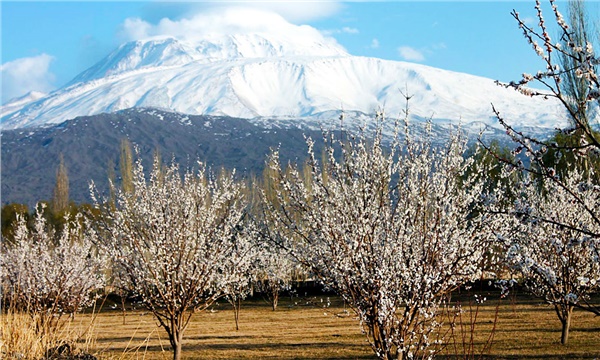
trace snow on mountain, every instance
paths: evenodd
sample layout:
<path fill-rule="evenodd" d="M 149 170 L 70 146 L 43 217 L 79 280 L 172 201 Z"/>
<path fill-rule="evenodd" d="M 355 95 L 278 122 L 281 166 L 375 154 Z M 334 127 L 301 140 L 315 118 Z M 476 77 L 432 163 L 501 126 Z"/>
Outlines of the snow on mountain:
<path fill-rule="evenodd" d="M 97 64 L 79 75 L 66 86 L 36 101 L 3 108 L 1 123 L 3 130 L 57 123 L 80 116 L 111 112 L 133 107 L 155 107 L 190 114 L 223 115 L 245 118 L 294 119 L 315 125 L 332 111 L 353 111 L 371 114 L 383 107 L 389 116 L 401 117 L 406 104 L 403 92 L 411 94 L 410 112 L 418 118 L 431 118 L 436 122 L 470 123 L 478 122 L 497 127 L 491 108 L 492 102 L 508 121 L 515 125 L 554 128 L 562 113 L 558 104 L 552 101 L 526 97 L 512 90 L 499 87 L 490 79 L 438 69 L 418 64 L 352 56 L 334 41 L 309 35 L 292 38 L 290 33 L 270 34 L 258 32 L 242 34 L 206 34 L 200 39 L 179 39 L 169 36 L 157 36 L 124 44 Z"/>
<path fill-rule="evenodd" d="M 181 66 L 195 61 L 204 62 L 223 61 L 239 58 L 270 58 L 301 55 L 309 53 L 313 56 L 325 56 L 348 55 L 339 45 L 331 43 L 317 42 L 308 37 L 295 38 L 293 42 L 284 34 L 208 34 L 202 39 L 193 42 L 169 37 L 155 37 L 150 41 L 133 41 L 124 44 L 97 64 L 79 75 L 70 82 L 71 85 L 144 68 L 177 66 Z"/>
<path fill-rule="evenodd" d="M 22 96 L 11 99 L 1 106 L 0 117 L 3 117 L 8 114 L 12 113 L 17 110 L 25 106 L 26 105 L 36 101 L 48 95 L 42 92 L 36 91 L 32 91 Z"/>

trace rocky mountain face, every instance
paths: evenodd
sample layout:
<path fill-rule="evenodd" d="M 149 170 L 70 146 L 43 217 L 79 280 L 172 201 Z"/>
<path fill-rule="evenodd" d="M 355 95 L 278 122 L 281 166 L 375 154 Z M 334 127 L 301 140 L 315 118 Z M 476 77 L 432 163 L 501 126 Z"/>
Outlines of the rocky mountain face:
<path fill-rule="evenodd" d="M 240 176 L 253 175 L 261 176 L 269 150 L 281 146 L 282 161 L 303 161 L 306 151 L 305 135 L 318 140 L 322 137 L 320 131 L 292 129 L 265 128 L 255 125 L 244 119 L 207 116 L 191 116 L 151 109 L 132 109 L 113 113 L 82 117 L 49 127 L 2 131 L 2 174 L 1 191 L 3 204 L 15 202 L 33 205 L 38 201 L 51 199 L 61 153 L 67 168 L 70 184 L 70 198 L 77 203 L 90 201 L 89 184 L 92 180 L 103 193 L 107 193 L 109 173 L 113 172 L 119 182 L 119 157 L 121 139 L 127 139 L 137 148 L 145 166 L 150 167 L 153 154 L 158 150 L 164 162 L 176 161 L 183 168 L 194 168 L 199 160 L 204 162 L 216 171 L 223 167 L 236 170 Z"/>
<path fill-rule="evenodd" d="M 15 202 L 28 204 L 31 208 L 37 201 L 51 199 L 61 153 L 67 168 L 70 185 L 70 198 L 77 203 L 90 202 L 89 184 L 92 180 L 101 192 L 107 194 L 109 174 L 113 173 L 119 183 L 121 140 L 126 139 L 136 148 L 146 168 L 150 168 L 152 156 L 158 151 L 165 163 L 176 162 L 184 169 L 196 167 L 199 160 L 215 170 L 222 168 L 233 169 L 242 177 L 261 176 L 267 156 L 272 149 L 278 149 L 283 163 L 294 162 L 302 164 L 307 158 L 306 137 L 311 137 L 315 142 L 315 151 L 320 154 L 323 142 L 323 131 L 330 131 L 339 137 L 343 123 L 338 119 L 318 130 L 294 127 L 284 122 L 275 122 L 283 126 L 275 126 L 266 118 L 257 121 L 228 117 L 187 115 L 153 108 L 134 108 L 111 113 L 80 117 L 55 125 L 2 131 L 1 164 L 2 179 L 1 184 L 2 204 Z M 413 123 L 410 128 L 411 134 L 416 137 L 425 136 L 425 132 L 430 131 L 430 136 L 443 141 L 457 128 L 432 124 L 429 131 L 424 123 Z M 366 131 L 375 129 L 375 120 L 363 114 L 352 114 Z M 487 139 L 503 139 L 502 132 L 489 128 L 485 135 Z M 395 122 L 389 119 L 384 125 L 391 132 Z M 462 128 L 463 132 L 468 133 L 470 129 Z"/>

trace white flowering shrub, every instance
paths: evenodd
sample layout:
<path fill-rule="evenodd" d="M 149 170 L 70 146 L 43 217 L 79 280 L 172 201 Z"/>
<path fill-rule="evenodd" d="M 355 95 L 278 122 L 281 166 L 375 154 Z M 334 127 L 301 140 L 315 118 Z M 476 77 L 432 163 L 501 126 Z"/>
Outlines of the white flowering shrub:
<path fill-rule="evenodd" d="M 148 181 L 146 180 L 142 163 L 138 160 L 133 170 L 133 191 L 127 192 L 114 188 L 115 203 L 102 206 L 96 198 L 95 203 L 104 210 L 103 225 L 107 237 L 103 245 L 113 261 L 113 270 L 135 295 L 140 297 L 146 307 L 153 313 L 161 327 L 167 332 L 175 360 L 181 357 L 183 335 L 194 312 L 208 307 L 223 294 L 230 282 L 238 280 L 228 272 L 227 262 L 231 260 L 236 245 L 244 235 L 243 217 L 246 204 L 242 191 L 242 185 L 234 179 L 234 174 L 215 176 L 202 165 L 196 173 L 188 171 L 182 176 L 176 163 L 164 168 L 156 156 Z"/>
<path fill-rule="evenodd" d="M 396 136 L 388 146 L 383 145 L 382 126 L 379 122 L 373 135 L 363 131 L 342 141 L 331 134 L 325 134 L 325 154 L 321 163 L 313 151 L 313 141 L 308 139 L 307 173 L 303 173 L 296 165 L 289 165 L 287 170 L 280 165 L 277 151 L 273 152 L 269 162 L 277 180 L 273 188 L 276 198 L 264 196 L 272 238 L 285 248 L 327 287 L 334 290 L 347 301 L 358 315 L 369 342 L 380 359 L 432 358 L 439 338 L 436 315 L 445 294 L 465 283 L 480 277 L 490 231 L 486 219 L 473 210 L 477 204 L 483 184 L 479 179 L 462 177 L 470 161 L 462 157 L 466 145 L 457 137 L 439 147 L 433 145 L 431 134 L 418 141 L 408 136 L 405 144 Z"/>
<path fill-rule="evenodd" d="M 3 299 L 16 309 L 26 312 L 35 318 L 39 331 L 56 331 L 60 324 L 61 315 L 72 314 L 94 303 L 97 298 L 97 293 L 104 285 L 103 271 L 104 267 L 104 259 L 97 253 L 94 243 L 97 237 L 95 233 L 82 218 L 80 214 L 74 216 L 66 215 L 64 228 L 60 234 L 55 234 L 50 230 L 42 214 L 43 210 L 40 205 L 33 221 L 33 228 L 29 229 L 24 218 L 18 215 L 14 233 L 14 243 L 3 243 L 0 264 L 2 272 L 2 281 Z"/>
<path fill-rule="evenodd" d="M 554 0 L 549 0 L 553 19 L 559 27 L 558 37 L 552 37 L 542 9 L 541 0 L 536 0 L 537 25 L 530 25 L 516 11 L 512 13 L 527 40 L 546 67 L 533 75 L 524 73 L 521 81 L 503 85 L 515 89 L 526 95 L 557 99 L 566 112 L 569 125 L 561 129 L 551 138 L 539 138 L 515 129 L 494 109 L 500 122 L 515 145 L 512 160 L 480 142 L 505 165 L 505 177 L 525 174 L 519 189 L 504 189 L 521 195 L 513 206 L 504 207 L 492 205 L 492 213 L 507 214 L 501 236 L 507 247 L 506 259 L 508 264 L 522 273 L 526 288 L 533 294 L 553 305 L 563 326 L 562 343 L 567 343 L 572 309 L 578 307 L 600 315 L 600 307 L 588 302 L 589 294 L 597 290 L 598 249 L 600 238 L 600 207 L 598 188 L 600 180 L 600 134 L 595 130 L 600 120 L 599 106 L 600 88 L 598 69 L 600 61 L 592 43 L 597 34 L 591 34 L 585 11 L 584 2 L 578 1 L 569 2 L 569 16 L 563 17 Z M 541 86 L 541 90 L 530 89 L 530 85 Z"/>
<path fill-rule="evenodd" d="M 295 274 L 300 271 L 298 262 L 293 259 L 284 249 L 273 245 L 267 241 L 263 241 L 256 246 L 259 253 L 255 269 L 254 278 L 254 283 L 255 289 L 267 299 L 271 305 L 274 312 L 277 309 L 279 298 L 282 292 L 291 290 Z"/>
<path fill-rule="evenodd" d="M 590 295 L 600 290 L 600 240 L 592 234 L 600 232 L 599 224 L 591 218 L 595 215 L 587 211 L 584 207 L 597 208 L 600 204 L 600 186 L 593 184 L 578 173 L 571 173 L 569 177 L 561 180 L 564 187 L 555 182 L 538 180 L 523 184 L 519 197 L 507 217 L 503 236 L 506 246 L 506 261 L 509 266 L 522 275 L 521 281 L 526 291 L 553 306 L 562 324 L 561 343 L 567 344 L 572 312 L 575 307 L 598 311 L 589 301 Z M 569 190 L 574 188 L 585 202 L 584 206 L 579 205 L 572 197 Z"/>
<path fill-rule="evenodd" d="M 236 330 L 239 330 L 239 317 L 241 306 L 241 302 L 251 293 L 255 270 L 259 253 L 254 243 L 254 238 L 256 235 L 253 222 L 246 221 L 238 226 L 244 226 L 244 230 L 239 232 L 238 236 L 232 238 L 232 248 L 229 256 L 222 261 L 220 276 L 223 278 L 219 281 L 224 285 L 221 290 L 225 299 L 233 306 Z"/>

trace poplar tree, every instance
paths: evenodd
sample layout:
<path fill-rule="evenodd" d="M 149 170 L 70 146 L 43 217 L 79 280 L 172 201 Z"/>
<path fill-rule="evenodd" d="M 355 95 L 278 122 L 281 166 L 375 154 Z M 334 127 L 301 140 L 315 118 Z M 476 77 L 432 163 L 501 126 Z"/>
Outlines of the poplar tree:
<path fill-rule="evenodd" d="M 56 174 L 56 181 L 53 193 L 52 201 L 51 205 L 51 209 L 54 214 L 58 214 L 67 208 L 69 204 L 69 181 L 66 167 L 64 162 L 64 158 L 62 154 L 61 154 L 58 168 Z"/>
<path fill-rule="evenodd" d="M 525 95 L 557 101 L 563 107 L 568 125 L 558 128 L 554 137 L 544 138 L 516 129 L 494 108 L 498 120 L 514 144 L 513 160 L 481 142 L 497 158 L 505 164 L 503 176 L 526 175 L 515 187 L 518 198 L 509 206 L 490 201 L 490 212 L 500 217 L 504 222 L 498 235 L 506 243 L 505 256 L 507 265 L 519 271 L 526 290 L 553 306 L 563 326 L 561 340 L 562 344 L 567 344 L 572 311 L 576 307 L 600 315 L 600 308 L 589 301 L 589 294 L 595 292 L 600 281 L 599 265 L 600 257 L 600 168 L 599 164 L 600 146 L 600 134 L 592 128 L 599 120 L 598 107 L 600 100 L 600 75 L 597 70 L 600 62 L 583 2 L 578 0 L 569 1 L 568 16 L 563 16 L 554 0 L 548 0 L 551 10 L 551 17 L 558 27 L 559 35 L 555 38 L 549 34 L 549 27 L 540 0 L 535 0 L 538 21 L 533 24 L 521 17 L 515 9 L 512 13 L 528 43 L 546 66 L 535 74 L 524 73 L 521 80 L 502 85 L 516 90 Z"/>
<path fill-rule="evenodd" d="M 122 188 L 125 193 L 132 193 L 134 189 L 133 186 L 133 159 L 132 155 L 131 144 L 128 139 L 125 138 L 121 140 L 120 149 L 120 158 L 119 165 L 121 178 L 121 182 Z"/>
<path fill-rule="evenodd" d="M 560 85 L 565 96 L 567 106 L 570 112 L 577 115 L 570 119 L 574 127 L 584 127 L 590 132 L 590 121 L 597 113 L 597 109 L 588 105 L 588 94 L 590 86 L 590 80 L 581 73 L 577 71 L 578 65 L 582 63 L 589 54 L 578 50 L 585 49 L 593 44 L 597 44 L 595 37 L 594 24 L 590 22 L 585 3 L 583 0 L 571 0 L 568 5 L 567 12 L 567 18 L 569 22 L 570 38 L 562 37 L 562 48 L 565 51 L 560 53 L 560 68 L 562 69 Z M 597 74 L 597 66 L 592 66 L 592 70 Z"/>

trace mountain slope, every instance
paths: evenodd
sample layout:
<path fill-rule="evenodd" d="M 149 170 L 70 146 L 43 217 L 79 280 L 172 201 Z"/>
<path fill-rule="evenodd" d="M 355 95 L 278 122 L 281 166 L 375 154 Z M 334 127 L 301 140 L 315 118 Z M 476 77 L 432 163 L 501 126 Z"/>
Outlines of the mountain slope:
<path fill-rule="evenodd" d="M 0 117 L 4 117 L 5 115 L 10 114 L 18 110 L 31 103 L 43 98 L 47 96 L 48 94 L 36 91 L 31 91 L 26 94 L 22 96 L 8 100 L 8 102 L 2 105 L 0 113 Z"/>
<path fill-rule="evenodd" d="M 38 200 L 51 199 L 59 158 L 62 153 L 70 181 L 70 199 L 76 202 L 90 202 L 89 183 L 92 179 L 105 194 L 108 187 L 109 164 L 113 165 L 113 173 L 119 175 L 119 147 L 122 139 L 128 139 L 137 146 L 146 166 L 150 166 L 152 154 L 158 149 L 164 161 L 169 163 L 173 158 L 184 168 L 195 166 L 197 161 L 202 161 L 217 170 L 221 167 L 236 168 L 239 175 L 260 175 L 271 147 L 275 148 L 281 145 L 282 162 L 304 160 L 306 152 L 305 134 L 318 140 L 322 137 L 320 132 L 295 129 L 269 129 L 254 125 L 246 120 L 226 117 L 191 116 L 152 109 L 132 109 L 114 113 L 82 117 L 56 125 L 41 128 L 6 130 L 2 132 L 1 192 L 3 204 L 14 202 L 23 203 L 33 206 Z"/>
<path fill-rule="evenodd" d="M 260 177 L 271 148 L 278 148 L 283 164 L 289 161 L 301 163 L 307 159 L 305 135 L 315 140 L 315 150 L 317 154 L 321 153 L 323 133 L 319 130 L 300 129 L 290 126 L 276 127 L 265 118 L 265 125 L 239 118 L 189 115 L 164 111 L 152 108 L 140 108 L 120 111 L 113 113 L 82 117 L 51 126 L 2 131 L 1 164 L 1 191 L 3 204 L 15 202 L 28 204 L 31 208 L 37 201 L 51 198 L 60 156 L 64 158 L 70 182 L 70 199 L 78 203 L 90 201 L 89 184 L 92 180 L 102 192 L 106 193 L 110 170 L 116 175 L 118 182 L 120 145 L 121 139 L 127 139 L 138 148 L 145 166 L 150 166 L 153 153 L 158 150 L 166 163 L 173 159 L 183 168 L 194 167 L 197 161 L 202 161 L 214 169 L 220 168 L 237 169 L 237 174 L 248 178 L 251 174 Z M 434 124 L 431 129 L 433 138 L 443 142 L 448 136 L 448 129 Z M 413 124 L 410 130 L 413 135 L 420 136 L 427 130 L 422 124 Z M 502 132 L 491 129 L 486 134 L 486 139 L 506 139 Z M 333 131 L 338 135 L 339 127 L 333 127 Z"/>
<path fill-rule="evenodd" d="M 183 113 L 251 118 L 287 119 L 296 117 L 299 122 L 316 126 L 323 113 L 345 110 L 372 114 L 380 107 L 392 116 L 401 116 L 406 104 L 403 93 L 411 94 L 410 112 L 419 118 L 431 118 L 436 122 L 469 122 L 480 121 L 491 126 L 497 126 L 490 107 L 492 102 L 506 119 L 515 125 L 554 128 L 562 113 L 557 103 L 536 98 L 530 98 L 496 85 L 489 79 L 434 68 L 417 64 L 353 56 L 348 55 L 339 45 L 310 39 L 293 40 L 258 34 L 212 36 L 193 42 L 164 37 L 126 43 L 93 67 L 80 74 L 67 86 L 57 90 L 43 98 L 2 114 L 2 129 L 10 129 L 58 123 L 77 117 L 115 111 L 135 107 L 155 107 Z"/>

